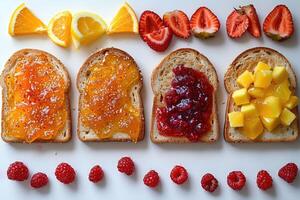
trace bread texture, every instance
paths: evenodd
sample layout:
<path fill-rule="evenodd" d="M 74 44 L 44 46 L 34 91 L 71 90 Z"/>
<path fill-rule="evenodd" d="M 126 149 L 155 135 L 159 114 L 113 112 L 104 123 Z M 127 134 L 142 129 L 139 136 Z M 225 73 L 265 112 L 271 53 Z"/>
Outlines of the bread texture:
<path fill-rule="evenodd" d="M 5 77 L 10 74 L 14 72 L 15 69 L 22 56 L 25 60 L 27 56 L 33 56 L 42 54 L 46 56 L 49 62 L 54 66 L 57 73 L 61 75 L 64 79 L 66 85 L 65 94 L 66 99 L 65 102 L 65 106 L 67 113 L 67 117 L 64 129 L 59 133 L 57 135 L 54 139 L 47 140 L 39 139 L 34 140 L 33 142 L 59 143 L 63 143 L 67 142 L 71 139 L 72 135 L 71 129 L 72 129 L 71 123 L 70 98 L 69 92 L 70 88 L 70 80 L 68 72 L 64 65 L 54 56 L 44 51 L 39 50 L 35 49 L 23 49 L 14 53 L 9 59 L 6 63 L 3 70 L 1 75 L 2 97 L 2 118 L 1 135 L 2 139 L 6 142 L 13 143 L 25 143 L 25 141 L 19 139 L 8 135 L 4 125 L 4 118 L 6 113 L 9 112 L 8 103 L 8 92 L 7 87 L 5 83 Z"/>
<path fill-rule="evenodd" d="M 259 61 L 266 63 L 271 67 L 278 66 L 284 66 L 289 74 L 290 88 L 293 94 L 295 94 L 296 90 L 297 83 L 296 76 L 289 61 L 281 54 L 273 49 L 262 47 L 258 47 L 256 48 L 248 49 L 236 57 L 233 62 L 229 65 L 228 69 L 224 77 L 224 82 L 225 88 L 228 94 L 226 110 L 225 114 L 224 133 L 224 137 L 227 142 L 238 143 L 263 142 L 284 142 L 293 141 L 298 138 L 298 120 L 299 122 L 298 106 L 292 110 L 297 117 L 291 125 L 287 127 L 280 125 L 274 130 L 270 133 L 265 129 L 263 134 L 261 134 L 256 140 L 252 140 L 243 135 L 239 129 L 230 127 L 229 123 L 228 114 L 233 111 L 237 111 L 238 107 L 234 105 L 232 97 L 232 93 L 239 88 L 238 84 L 236 82 L 237 77 L 241 74 L 246 70 L 253 71 Z"/>
<path fill-rule="evenodd" d="M 115 132 L 111 138 L 102 139 L 98 137 L 95 131 L 88 127 L 85 127 L 82 122 L 81 117 L 80 111 L 82 107 L 83 103 L 83 94 L 85 90 L 85 87 L 89 80 L 88 77 L 90 72 L 90 68 L 94 65 L 102 62 L 108 52 L 118 56 L 123 56 L 131 60 L 139 71 L 139 79 L 138 84 L 133 86 L 130 91 L 131 95 L 131 101 L 134 106 L 139 109 L 141 128 L 136 142 L 143 140 L 144 136 L 144 112 L 142 99 L 141 92 L 143 85 L 142 75 L 137 65 L 132 57 L 127 53 L 119 49 L 115 48 L 106 48 L 98 51 L 89 56 L 80 69 L 77 76 L 77 87 L 80 93 L 79 100 L 79 106 L 77 132 L 79 139 L 84 142 L 129 142 L 134 141 L 130 137 L 128 133 L 120 132 Z"/>
<path fill-rule="evenodd" d="M 197 51 L 193 49 L 187 48 L 183 48 L 174 51 L 164 58 L 161 62 L 152 73 L 151 84 L 154 95 L 152 111 L 151 128 L 150 134 L 152 142 L 157 143 L 192 143 L 189 139 L 185 137 L 181 137 L 165 136 L 160 134 L 157 128 L 156 116 L 155 111 L 156 113 L 157 108 L 165 106 L 165 104 L 163 100 L 166 93 L 171 87 L 171 82 L 174 78 L 174 74 L 172 70 L 179 65 L 184 65 L 185 67 L 189 67 L 200 72 L 204 73 L 207 77 L 210 83 L 214 87 L 213 100 L 212 115 L 210 120 L 212 126 L 211 131 L 207 133 L 200 137 L 199 142 L 204 142 L 209 143 L 213 142 L 217 140 L 219 136 L 219 123 L 217 113 L 216 94 L 218 86 L 218 79 L 217 74 L 213 65 L 205 56 L 201 54 Z"/>

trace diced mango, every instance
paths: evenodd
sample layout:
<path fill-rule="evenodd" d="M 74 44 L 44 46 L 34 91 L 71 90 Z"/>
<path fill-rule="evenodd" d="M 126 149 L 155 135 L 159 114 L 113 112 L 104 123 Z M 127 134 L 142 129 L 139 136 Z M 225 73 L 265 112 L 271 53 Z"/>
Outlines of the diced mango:
<path fill-rule="evenodd" d="M 244 89 L 240 89 L 233 92 L 232 97 L 234 101 L 235 104 L 237 105 L 241 105 L 248 104 L 250 100 L 250 96 L 249 96 L 246 88 L 242 88 Z"/>
<path fill-rule="evenodd" d="M 262 107 L 264 99 L 262 98 L 258 98 L 256 99 L 252 99 L 251 102 L 252 103 L 254 104 L 259 114 L 260 115 L 261 115 L 260 112 L 262 109 Z"/>
<path fill-rule="evenodd" d="M 280 119 L 278 118 L 273 118 L 261 117 L 261 120 L 264 126 L 267 130 L 271 132 L 273 130 L 280 124 Z"/>
<path fill-rule="evenodd" d="M 274 81 L 274 82 L 279 83 L 280 83 L 285 80 L 288 79 L 288 72 L 287 72 L 285 67 L 280 66 L 276 66 L 276 68 L 275 66 L 272 73 L 272 77 Z"/>
<path fill-rule="evenodd" d="M 237 81 L 238 84 L 242 87 L 247 88 L 253 83 L 254 79 L 254 77 L 252 73 L 247 70 L 245 71 L 238 77 L 236 81 Z"/>
<path fill-rule="evenodd" d="M 241 111 L 244 115 L 245 118 L 250 118 L 257 117 L 258 115 L 258 113 L 256 107 L 254 103 L 252 103 L 245 105 L 241 106 Z"/>
<path fill-rule="evenodd" d="M 280 98 L 274 96 L 270 96 L 265 98 L 261 106 L 260 107 L 259 112 L 260 110 L 260 115 L 263 117 L 271 118 L 275 118 L 279 117 L 282 109 L 281 105 Z"/>
<path fill-rule="evenodd" d="M 260 121 L 259 117 L 253 117 L 255 118 L 250 118 L 244 123 L 244 127 L 242 128 L 242 132 L 244 135 L 252 140 L 256 139 L 258 136 L 262 134 L 264 129 L 261 120 Z"/>
<path fill-rule="evenodd" d="M 251 97 L 256 98 L 260 98 L 264 97 L 264 90 L 260 88 L 259 88 L 252 87 L 248 89 L 248 92 Z"/>
<path fill-rule="evenodd" d="M 231 127 L 243 127 L 244 125 L 244 114 L 241 112 L 236 112 L 234 111 L 228 114 L 228 115 L 230 126 Z"/>
<path fill-rule="evenodd" d="M 255 68 L 254 70 L 255 74 L 257 71 L 264 70 L 271 70 L 271 67 L 267 64 L 263 62 L 258 62 L 258 63 Z"/>
<path fill-rule="evenodd" d="M 284 108 L 280 116 L 280 120 L 282 125 L 288 126 L 295 120 L 296 116 L 295 114 L 288 109 L 286 108 Z"/>
<path fill-rule="evenodd" d="M 282 105 L 285 105 L 286 103 L 289 99 L 291 94 L 291 90 L 289 88 L 289 84 L 285 81 L 281 82 L 281 83 L 274 86 L 274 91 L 273 95 L 280 98 Z"/>
<path fill-rule="evenodd" d="M 289 100 L 286 102 L 285 107 L 290 108 L 288 109 L 293 109 L 294 108 L 298 105 L 298 101 L 299 101 L 297 96 L 290 96 Z"/>
<path fill-rule="evenodd" d="M 268 88 L 270 86 L 272 79 L 272 71 L 270 70 L 258 70 L 255 74 L 254 82 L 254 86 L 256 87 L 263 88 Z"/>

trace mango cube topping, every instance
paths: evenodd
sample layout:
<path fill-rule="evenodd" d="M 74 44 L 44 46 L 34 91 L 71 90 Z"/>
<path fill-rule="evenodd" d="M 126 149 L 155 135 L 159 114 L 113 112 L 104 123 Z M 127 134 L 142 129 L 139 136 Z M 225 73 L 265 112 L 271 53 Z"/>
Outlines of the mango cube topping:
<path fill-rule="evenodd" d="M 291 91 L 289 88 L 289 85 L 285 82 L 283 82 L 277 85 L 275 85 L 274 90 L 274 91 L 273 95 L 280 98 L 282 105 L 285 105 L 286 103 L 290 98 L 292 92 Z"/>
<path fill-rule="evenodd" d="M 236 111 L 229 113 L 228 115 L 230 126 L 231 127 L 243 127 L 244 125 L 244 114 L 241 112 L 234 112 Z"/>
<path fill-rule="evenodd" d="M 271 70 L 271 67 L 267 64 L 263 62 L 258 62 L 258 63 L 255 68 L 254 71 L 255 74 L 257 71 L 264 70 Z"/>
<path fill-rule="evenodd" d="M 263 89 L 262 88 L 258 88 L 252 87 L 248 89 L 248 92 L 251 97 L 256 98 L 260 98 L 264 97 L 265 93 Z"/>
<path fill-rule="evenodd" d="M 255 74 L 254 82 L 254 86 L 260 88 L 268 88 L 270 86 L 272 79 L 272 71 L 270 70 L 258 70 Z"/>
<path fill-rule="evenodd" d="M 235 104 L 237 105 L 241 105 L 248 104 L 250 101 L 250 97 L 248 93 L 246 88 L 242 88 L 244 89 L 240 89 L 233 92 L 232 97 L 234 101 Z"/>
<path fill-rule="evenodd" d="M 273 118 L 261 117 L 261 122 L 262 120 L 263 125 L 267 130 L 271 132 L 273 130 L 280 124 L 280 119 L 278 118 Z"/>
<path fill-rule="evenodd" d="M 243 128 L 242 127 L 242 132 L 244 135 L 252 140 L 256 139 L 257 137 L 263 133 L 264 128 L 260 119 L 258 118 L 260 117 L 256 117 L 248 119 L 247 118 L 247 122 L 245 122 Z"/>
<path fill-rule="evenodd" d="M 247 88 L 253 83 L 254 79 L 254 77 L 252 73 L 247 70 L 245 71 L 238 77 L 236 81 L 237 81 L 238 84 L 242 87 Z"/>
<path fill-rule="evenodd" d="M 289 108 L 287 109 L 292 109 L 296 107 L 298 105 L 298 101 L 299 101 L 297 96 L 290 96 L 289 100 L 286 102 L 285 107 Z"/>
<path fill-rule="evenodd" d="M 274 82 L 279 83 L 280 83 L 285 80 L 288 79 L 288 72 L 287 72 L 285 67 L 279 66 L 275 66 L 272 73 L 272 77 L 274 81 Z"/>
<path fill-rule="evenodd" d="M 282 125 L 288 126 L 295 120 L 296 116 L 295 114 L 288 109 L 286 108 L 284 108 L 280 116 L 280 120 Z"/>
<path fill-rule="evenodd" d="M 241 111 L 244 115 L 245 118 L 257 117 L 258 116 L 258 112 L 254 103 L 252 103 L 245 105 L 241 106 Z"/>
<path fill-rule="evenodd" d="M 271 118 L 276 118 L 280 116 L 282 110 L 281 101 L 280 103 L 280 98 L 274 96 L 270 96 L 265 98 L 261 106 L 260 107 L 260 112 L 261 116 Z"/>

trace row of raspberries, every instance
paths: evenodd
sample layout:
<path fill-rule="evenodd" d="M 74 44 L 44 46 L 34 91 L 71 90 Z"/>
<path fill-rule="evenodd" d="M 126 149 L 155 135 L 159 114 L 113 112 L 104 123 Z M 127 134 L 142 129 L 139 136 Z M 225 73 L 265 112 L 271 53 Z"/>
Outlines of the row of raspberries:
<path fill-rule="evenodd" d="M 29 170 L 23 162 L 16 161 L 10 165 L 7 171 L 7 175 L 8 179 L 18 181 L 24 181 L 28 179 L 29 175 Z M 76 174 L 75 170 L 68 163 L 61 163 L 56 167 L 55 174 L 57 180 L 64 184 L 70 184 L 75 180 Z M 231 171 L 227 177 L 227 185 L 234 190 L 240 190 L 246 185 L 246 176 L 240 171 Z M 287 182 L 292 183 L 297 176 L 298 168 L 295 163 L 288 163 L 278 171 L 278 176 Z M 188 179 L 188 171 L 182 166 L 177 165 L 170 171 L 170 177 L 173 182 L 179 185 L 185 183 Z M 262 190 L 266 190 L 272 187 L 273 180 L 270 174 L 264 170 L 258 171 L 256 182 L 258 187 Z M 117 165 L 118 171 L 129 176 L 135 172 L 135 166 L 133 160 L 129 157 L 124 157 L 119 160 Z M 218 180 L 212 174 L 208 173 L 201 178 L 201 185 L 203 189 L 209 192 L 214 192 L 218 187 Z M 40 188 L 48 184 L 48 178 L 46 174 L 41 172 L 39 172 L 32 175 L 30 183 L 33 188 Z M 147 173 L 146 173 L 143 179 L 144 184 L 152 188 L 156 187 L 160 181 L 159 174 L 155 170 L 151 170 Z M 92 182 L 96 183 L 102 180 L 104 176 L 104 172 L 100 166 L 98 165 L 92 167 L 89 173 L 88 179 Z"/>

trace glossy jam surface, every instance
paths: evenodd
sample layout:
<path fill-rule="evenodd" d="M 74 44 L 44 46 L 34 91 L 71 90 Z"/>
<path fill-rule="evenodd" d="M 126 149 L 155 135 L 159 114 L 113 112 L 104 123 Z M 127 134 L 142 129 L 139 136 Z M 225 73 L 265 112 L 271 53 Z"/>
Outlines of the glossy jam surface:
<path fill-rule="evenodd" d="M 209 82 L 208 78 L 203 73 L 187 67 L 179 66 L 173 69 L 175 76 L 172 81 L 170 90 L 165 94 L 164 101 L 165 107 L 161 107 L 156 110 L 157 127 L 160 134 L 168 136 L 187 137 L 190 141 L 195 142 L 199 140 L 201 136 L 211 130 L 211 120 L 213 101 L 213 96 L 214 88 Z"/>
<path fill-rule="evenodd" d="M 138 107 L 133 104 L 133 98 L 132 89 L 140 82 L 140 73 L 134 62 L 126 56 L 107 51 L 102 62 L 96 64 L 90 68 L 88 80 L 84 90 L 82 107 L 80 111 L 82 122 L 85 127 L 90 128 L 102 139 L 107 139 L 113 137 L 114 133 L 127 133 L 130 137 L 132 141 L 137 141 L 139 135 L 141 130 L 141 113 Z"/>
<path fill-rule="evenodd" d="M 5 77 L 5 82 L 7 87 L 8 99 L 8 108 L 9 112 L 6 111 L 4 125 L 7 131 L 7 135 L 18 138 L 30 143 L 38 139 L 45 140 L 49 140 L 54 138 L 64 129 L 67 116 L 67 112 L 65 104 L 66 100 L 65 92 L 67 88 L 63 75 L 57 73 L 57 71 L 53 65 L 48 61 L 48 57 L 43 54 L 27 54 L 19 57 L 14 71 Z"/>

